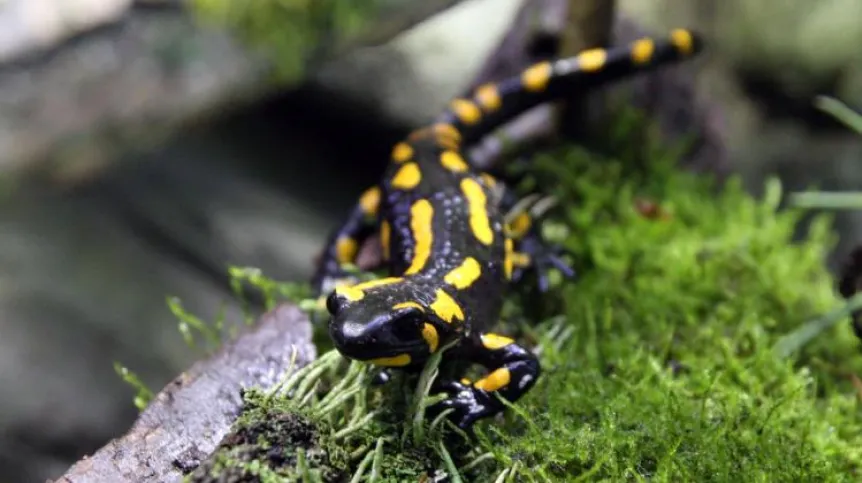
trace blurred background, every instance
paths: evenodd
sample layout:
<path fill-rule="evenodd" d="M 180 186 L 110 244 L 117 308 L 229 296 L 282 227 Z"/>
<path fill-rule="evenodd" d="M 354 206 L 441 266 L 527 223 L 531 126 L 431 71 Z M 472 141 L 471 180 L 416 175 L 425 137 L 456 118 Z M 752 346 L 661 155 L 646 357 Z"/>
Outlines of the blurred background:
<path fill-rule="evenodd" d="M 345 10 L 332 18 L 306 12 L 308 1 L 258 25 L 257 35 L 238 35 L 224 23 L 226 0 L 0 0 L 0 482 L 35 482 L 59 476 L 74 461 L 124 432 L 136 417 L 132 390 L 115 372 L 113 362 L 121 362 L 156 391 L 202 355 L 183 343 L 165 297 L 178 296 L 187 310 L 209 321 L 222 311 L 233 321 L 240 318 L 227 278 L 227 265 L 260 267 L 270 278 L 305 280 L 325 236 L 363 188 L 375 180 L 396 137 L 427 120 L 470 83 L 510 27 L 524 0 L 375 0 L 376 11 L 358 12 L 335 0 L 319 4 Z M 862 139 L 811 106 L 815 95 L 827 94 L 862 108 L 862 2 L 855 0 L 619 0 L 614 30 L 630 25 L 654 34 L 679 25 L 702 29 L 711 43 L 692 80 L 720 136 L 721 159 L 756 194 L 767 176 L 779 176 L 787 189 L 858 190 L 862 183 Z M 862 236 L 862 213 L 847 211 L 836 217 L 841 239 L 829 263 L 834 266 Z M 277 63 L 262 47 L 276 45 Z"/>

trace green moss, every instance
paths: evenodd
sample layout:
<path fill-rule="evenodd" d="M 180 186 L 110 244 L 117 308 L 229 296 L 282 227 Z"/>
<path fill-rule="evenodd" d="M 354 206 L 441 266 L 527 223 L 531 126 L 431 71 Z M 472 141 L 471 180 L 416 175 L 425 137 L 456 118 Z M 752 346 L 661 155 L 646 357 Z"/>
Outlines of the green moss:
<path fill-rule="evenodd" d="M 292 83 L 300 80 L 309 62 L 322 60 L 318 57 L 323 52 L 331 53 L 337 47 L 366 27 L 385 2 L 384 0 L 365 0 L 361 2 L 348 2 L 336 0 L 260 0 L 239 2 L 230 0 L 192 0 L 191 5 L 201 19 L 228 28 L 247 44 L 263 53 L 272 61 L 277 81 Z"/>
<path fill-rule="evenodd" d="M 295 481 L 304 473 L 313 474 L 325 481 L 334 481 L 348 473 L 347 453 L 340 449 L 326 446 L 325 441 L 321 441 L 321 426 L 294 408 L 269 399 L 263 393 L 252 391 L 245 396 L 246 407 L 242 416 L 235 425 L 234 429 L 220 444 L 214 456 L 191 473 L 185 481 L 199 483 L 217 481 L 259 481 L 268 482 Z M 305 466 L 314 466 L 314 472 L 301 468 L 300 460 L 305 461 Z"/>
<path fill-rule="evenodd" d="M 350 472 L 350 456 L 341 443 L 348 442 L 368 424 L 364 402 L 360 404 L 352 404 L 365 399 L 364 378 L 365 368 L 357 364 L 350 364 L 346 374 L 342 373 L 341 385 L 324 385 L 323 389 L 332 389 L 330 397 L 318 398 L 319 384 L 325 374 L 331 380 L 341 361 L 336 354 L 328 354 L 296 372 L 268 393 L 257 390 L 248 391 L 243 396 L 245 404 L 241 415 L 211 457 L 188 475 L 185 481 L 197 483 L 220 481 L 257 481 L 270 482 L 293 481 L 338 481 Z"/>
<path fill-rule="evenodd" d="M 133 401 L 136 408 L 141 412 L 152 400 L 154 395 L 151 389 L 142 381 L 138 375 L 119 363 L 115 361 L 114 368 L 117 375 L 136 392 Z"/>
<path fill-rule="evenodd" d="M 546 186 L 563 201 L 564 244 L 574 253 L 580 267 L 580 280 L 563 288 L 558 296 L 572 335 L 556 349 L 542 352 L 547 374 L 520 405 L 530 421 L 509 414 L 507 424 L 485 427 L 485 446 L 503 465 L 523 461 L 523 477 L 545 475 L 557 480 L 583 475 L 588 480 L 647 478 L 670 481 L 851 480 L 861 461 L 857 394 L 840 374 L 860 371 L 857 342 L 845 323 L 822 334 L 790 360 L 776 357 L 772 349 L 778 338 L 839 304 L 823 261 L 833 239 L 826 217 L 816 218 L 802 242 L 792 242 L 803 213 L 796 211 L 775 211 L 782 196 L 777 181 L 768 184 L 764 200 L 752 200 L 734 179 L 718 190 L 708 179 L 674 171 L 666 161 L 646 171 L 625 171 L 621 162 L 591 160 L 584 153 L 568 149 L 537 158 L 539 184 Z M 636 209 L 639 199 L 657 203 L 666 218 L 648 218 Z"/>
<path fill-rule="evenodd" d="M 673 155 L 632 129 L 620 129 L 612 144 L 631 147 L 635 135 L 640 146 L 602 157 L 570 146 L 537 156 L 523 189 L 538 186 L 557 197 L 561 208 L 545 225 L 548 234 L 571 251 L 580 276 L 573 283 L 559 284 L 541 299 L 529 287 L 507 301 L 506 330 L 539 347 L 544 373 L 534 389 L 503 416 L 477 425 L 478 441 L 469 443 L 440 425 L 417 432 L 413 422 L 415 378 L 397 378 L 382 388 L 367 387 L 368 369 L 344 364 L 331 352 L 290 382 L 305 388 L 288 398 L 283 390 L 273 397 L 249 399 L 249 411 L 241 421 L 278 420 L 280 412 L 303 416 L 315 433 L 314 448 L 323 448 L 329 459 L 305 459 L 310 472 L 335 468 L 347 475 L 362 472 L 362 481 L 414 481 L 456 467 L 463 481 L 625 481 L 856 481 L 862 464 L 862 426 L 853 375 L 862 372 L 862 358 L 848 324 L 817 319 L 842 305 L 823 261 L 835 238 L 826 215 L 811 219 L 801 239 L 795 239 L 806 213 L 796 209 L 777 209 L 783 198 L 778 182 L 768 182 L 763 199 L 751 198 L 734 179 L 720 186 L 705 177 L 683 172 L 673 166 Z M 283 436 L 280 429 L 268 432 L 261 448 L 274 447 Z"/>

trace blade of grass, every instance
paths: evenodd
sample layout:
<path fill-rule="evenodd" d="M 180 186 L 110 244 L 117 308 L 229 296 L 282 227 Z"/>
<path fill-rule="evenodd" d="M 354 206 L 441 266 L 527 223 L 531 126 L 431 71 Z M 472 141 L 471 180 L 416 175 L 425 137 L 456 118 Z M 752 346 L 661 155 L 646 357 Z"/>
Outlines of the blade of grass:
<path fill-rule="evenodd" d="M 839 322 L 843 320 L 854 312 L 862 309 L 862 293 L 858 293 L 848 300 L 846 304 L 831 311 L 819 318 L 808 322 L 802 325 L 797 329 L 780 338 L 775 344 L 773 348 L 776 355 L 781 358 L 786 358 L 812 340 L 821 333 L 829 329 Z"/>
<path fill-rule="evenodd" d="M 857 133 L 862 134 L 862 114 L 855 111 L 840 101 L 832 97 L 826 96 L 817 96 L 814 102 L 815 107 L 831 115 Z"/>
<path fill-rule="evenodd" d="M 808 209 L 847 210 L 862 210 L 862 192 L 826 192 L 809 191 L 805 192 L 790 193 L 789 197 L 789 202 L 791 206 Z"/>

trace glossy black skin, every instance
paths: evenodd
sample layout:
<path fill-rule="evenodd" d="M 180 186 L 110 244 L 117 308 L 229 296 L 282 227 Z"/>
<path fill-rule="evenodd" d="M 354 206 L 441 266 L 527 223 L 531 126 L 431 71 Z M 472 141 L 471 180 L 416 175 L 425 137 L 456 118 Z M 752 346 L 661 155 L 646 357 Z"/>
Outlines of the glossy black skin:
<path fill-rule="evenodd" d="M 497 322 L 508 284 L 517 282 L 526 269 L 538 273 L 541 288 L 547 288 L 547 272 L 555 267 L 570 279 L 575 273 L 559 258 L 560 250 L 543 242 L 535 225 L 525 236 L 514 241 L 514 250 L 530 255 L 531 266 L 517 268 L 509 279 L 504 273 L 506 232 L 503 217 L 517 198 L 476 171 L 452 172 L 439 162 L 443 151 L 478 139 L 493 128 L 537 104 L 571 89 L 600 85 L 694 55 L 700 50 L 700 40 L 694 35 L 687 46 L 656 42 L 650 62 L 632 62 L 632 46 L 609 50 L 604 68 L 579 71 L 579 58 L 559 60 L 553 64 L 553 73 L 544 89 L 528 92 L 519 76 L 496 84 L 502 105 L 494 109 L 485 109 L 480 122 L 472 122 L 450 110 L 442 114 L 437 123 L 455 128 L 443 135 L 429 128 L 413 133 L 406 142 L 414 151 L 410 159 L 418 165 L 422 180 L 409 190 L 392 187 L 392 181 L 404 162 L 391 161 L 381 183 L 379 203 L 371 213 L 357 205 L 345 223 L 331 236 L 314 281 L 323 293 L 326 282 L 345 277 L 338 261 L 336 239 L 345 236 L 361 243 L 385 221 L 391 226 L 390 255 L 384 267 L 400 282 L 369 288 L 361 299 L 353 301 L 336 290 L 327 297 L 327 308 L 332 316 L 328 330 L 338 350 L 348 357 L 362 361 L 408 354 L 411 361 L 401 369 L 418 370 L 432 353 L 428 341 L 421 335 L 424 324 L 432 324 L 438 335 L 438 349 L 454 339 L 459 341 L 446 355 L 445 361 L 461 360 L 486 366 L 490 373 L 499 369 L 507 371 L 509 381 L 492 391 L 452 380 L 439 382 L 438 388 L 451 396 L 431 410 L 432 414 L 447 408 L 456 410 L 449 416 L 461 429 L 469 429 L 476 420 L 497 414 L 505 408 L 491 392 L 514 402 L 531 388 L 540 374 L 539 362 L 531 352 L 515 343 L 483 345 L 482 337 Z M 430 226 L 434 238 L 426 265 L 417 274 L 403 275 L 414 259 L 416 244 L 411 227 L 411 205 L 421 199 L 428 200 L 435 211 Z M 485 206 L 494 240 L 489 246 L 480 242 L 471 230 L 468 203 L 459 185 L 464 178 L 476 180 L 488 200 Z M 478 261 L 482 275 L 466 289 L 458 290 L 444 281 L 444 276 L 470 256 Z M 463 321 L 446 322 L 433 309 L 437 290 L 443 290 L 461 308 Z M 478 96 L 471 100 L 480 105 Z"/>

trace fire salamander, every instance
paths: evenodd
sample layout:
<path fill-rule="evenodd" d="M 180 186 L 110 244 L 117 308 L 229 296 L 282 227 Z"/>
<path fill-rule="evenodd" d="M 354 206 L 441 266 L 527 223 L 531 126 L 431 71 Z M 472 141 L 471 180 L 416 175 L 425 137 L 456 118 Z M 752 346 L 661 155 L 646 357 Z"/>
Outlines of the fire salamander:
<path fill-rule="evenodd" d="M 506 336 L 489 331 L 499 316 L 507 286 L 518 281 L 524 271 L 536 271 L 541 290 L 547 288 L 547 273 L 554 267 L 569 279 L 575 273 L 560 257 L 561 250 L 544 242 L 529 215 L 523 213 L 507 224 L 504 216 L 517 202 L 516 198 L 490 175 L 474 169 L 461 150 L 497 127 L 534 106 L 578 89 L 595 87 L 651 69 L 690 58 L 701 50 L 701 39 L 691 31 L 678 29 L 662 40 L 644 38 L 622 47 L 586 50 L 574 57 L 536 63 L 510 79 L 478 86 L 469 98 L 456 98 L 433 124 L 415 131 L 394 146 L 383 180 L 363 193 L 344 224 L 329 239 L 313 282 L 323 297 L 334 286 L 326 298 L 326 308 L 330 315 L 329 333 L 337 349 L 348 358 L 367 361 L 381 368 L 421 369 L 428 357 L 450 342 L 458 341 L 446 354 L 443 362 L 477 363 L 489 371 L 474 383 L 466 379 L 439 382 L 434 393 L 445 392 L 449 397 L 429 411 L 455 410 L 448 416 L 462 429 L 468 429 L 479 419 L 495 415 L 505 408 L 494 393 L 513 403 L 532 388 L 540 374 L 540 364 L 532 352 Z M 354 262 L 360 245 L 372 234 L 378 233 L 387 277 L 356 284 L 333 285 L 333 281 L 349 279 L 342 266 Z"/>

